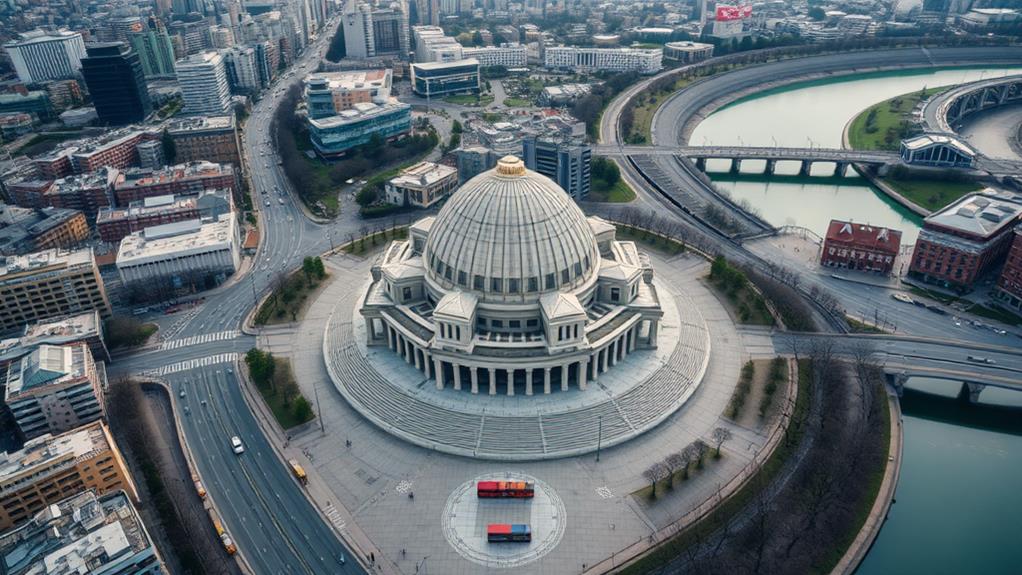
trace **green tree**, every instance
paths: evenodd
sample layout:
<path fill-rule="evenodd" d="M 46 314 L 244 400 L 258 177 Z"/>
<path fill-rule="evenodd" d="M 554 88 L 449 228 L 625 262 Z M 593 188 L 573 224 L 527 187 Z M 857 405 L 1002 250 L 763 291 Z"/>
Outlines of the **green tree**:
<path fill-rule="evenodd" d="M 355 199 L 359 206 L 364 208 L 369 206 L 376 202 L 378 197 L 378 193 L 375 185 L 365 185 L 358 193 Z"/>
<path fill-rule="evenodd" d="M 312 281 L 312 276 L 316 274 L 314 259 L 310 256 L 308 256 L 303 259 L 302 270 L 308 281 Z"/>
<path fill-rule="evenodd" d="M 316 256 L 313 261 L 313 265 L 314 271 L 318 279 L 322 279 L 326 277 L 325 268 L 321 258 L 318 256 Z"/>
<path fill-rule="evenodd" d="M 252 348 L 246 353 L 245 360 L 253 380 L 260 386 L 270 383 L 272 384 L 276 366 L 274 357 L 268 352 L 262 352 L 256 348 Z"/>
<path fill-rule="evenodd" d="M 451 133 L 454 134 L 460 134 L 463 132 L 463 128 L 461 124 L 458 120 L 453 120 L 452 124 Z"/>
<path fill-rule="evenodd" d="M 311 406 L 307 399 L 303 396 L 299 396 L 293 403 L 292 412 L 296 421 L 303 423 L 313 419 L 313 411 Z"/>
<path fill-rule="evenodd" d="M 475 46 L 483 46 L 484 44 L 483 36 L 479 30 L 476 30 L 472 35 L 472 44 Z"/>

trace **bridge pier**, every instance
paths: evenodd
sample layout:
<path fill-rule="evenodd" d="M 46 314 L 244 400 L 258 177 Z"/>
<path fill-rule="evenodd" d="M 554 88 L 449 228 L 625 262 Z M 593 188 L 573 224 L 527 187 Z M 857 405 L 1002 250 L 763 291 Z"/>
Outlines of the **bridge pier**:
<path fill-rule="evenodd" d="M 844 162 L 836 162 L 835 164 L 834 177 L 845 177 L 847 172 L 848 164 Z"/>
<path fill-rule="evenodd" d="M 737 158 L 733 158 L 735 159 L 731 159 L 730 173 L 735 174 L 740 173 L 742 160 Z"/>
<path fill-rule="evenodd" d="M 695 165 L 698 170 L 705 172 L 706 170 L 706 158 L 699 157 L 695 159 Z"/>
<path fill-rule="evenodd" d="M 903 395 L 905 383 L 907 382 L 908 378 L 907 374 L 904 371 L 899 373 L 888 373 L 887 376 L 888 382 L 893 388 L 899 398 Z"/>
<path fill-rule="evenodd" d="M 986 385 L 972 382 L 963 382 L 958 396 L 960 400 L 964 400 L 971 404 L 975 404 L 978 403 L 981 392 L 985 389 Z"/>
<path fill-rule="evenodd" d="M 812 162 L 811 160 L 803 160 L 801 163 L 799 173 L 800 176 L 810 176 L 811 172 Z"/>
<path fill-rule="evenodd" d="M 776 160 L 767 159 L 765 165 L 764 171 L 764 175 L 773 175 L 775 172 L 776 164 Z"/>

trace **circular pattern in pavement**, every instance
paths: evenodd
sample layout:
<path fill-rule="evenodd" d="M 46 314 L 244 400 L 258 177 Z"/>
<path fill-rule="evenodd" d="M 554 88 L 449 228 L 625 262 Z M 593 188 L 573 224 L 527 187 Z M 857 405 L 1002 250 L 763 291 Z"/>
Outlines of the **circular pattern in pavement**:
<path fill-rule="evenodd" d="M 527 474 L 514 472 L 484 474 L 461 485 L 448 497 L 442 516 L 442 527 L 445 538 L 462 557 L 477 564 L 492 568 L 506 568 L 519 567 L 537 560 L 555 548 L 563 536 L 566 524 L 565 506 L 556 492 L 545 483 Z M 535 496 L 531 499 L 481 499 L 476 496 L 475 488 L 478 481 L 527 481 L 535 483 Z M 492 543 L 487 542 L 487 526 L 494 523 L 528 524 L 532 532 L 532 542 Z"/>

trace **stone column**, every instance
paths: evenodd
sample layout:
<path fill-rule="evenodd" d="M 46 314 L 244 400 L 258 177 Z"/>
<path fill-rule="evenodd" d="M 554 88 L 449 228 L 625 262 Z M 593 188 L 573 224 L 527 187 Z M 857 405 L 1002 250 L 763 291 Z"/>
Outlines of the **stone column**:
<path fill-rule="evenodd" d="M 608 363 L 609 347 L 605 347 L 600 351 L 601 359 L 601 372 L 606 372 L 608 369 Z"/>
<path fill-rule="evenodd" d="M 637 342 L 639 335 L 639 323 L 630 330 L 630 338 L 629 353 L 636 351 Z"/>
<path fill-rule="evenodd" d="M 550 395 L 551 391 L 551 379 L 550 375 L 551 369 L 550 367 L 544 367 L 544 394 Z"/>
<path fill-rule="evenodd" d="M 422 358 L 420 354 L 420 350 L 414 345 L 412 351 L 414 358 L 414 363 L 417 370 L 423 370 L 423 365 Z"/>
<path fill-rule="evenodd" d="M 589 360 L 589 364 L 591 371 L 591 375 L 590 379 L 595 383 L 598 379 L 599 367 L 598 360 L 599 356 L 598 353 L 590 355 Z"/>
<path fill-rule="evenodd" d="M 495 368 L 488 368 L 489 378 L 489 395 L 496 395 L 496 387 Z"/>
<path fill-rule="evenodd" d="M 657 348 L 657 340 L 659 321 L 657 320 L 652 320 L 650 329 L 649 342 L 649 346 L 654 349 Z"/>
<path fill-rule="evenodd" d="M 561 391 L 568 391 L 568 376 L 569 372 L 570 364 L 562 367 L 561 387 Z"/>
<path fill-rule="evenodd" d="M 454 375 L 454 389 L 460 391 L 462 387 L 461 382 L 461 378 L 460 365 L 451 363 Z"/>
<path fill-rule="evenodd" d="M 423 370 L 427 378 L 433 377 L 433 371 L 432 364 L 433 360 L 432 356 L 423 349 L 422 351 L 423 357 Z"/>
<path fill-rule="evenodd" d="M 533 395 L 533 368 L 526 368 L 526 395 L 529 396 Z"/>
<path fill-rule="evenodd" d="M 442 361 L 438 358 L 434 358 L 435 376 L 437 389 L 444 389 L 445 385 Z"/>
<path fill-rule="evenodd" d="M 514 386 L 514 381 L 515 369 L 507 369 L 507 395 L 511 396 L 515 395 Z"/>
<path fill-rule="evenodd" d="M 478 394 L 478 367 L 470 367 L 471 381 L 471 394 Z"/>
<path fill-rule="evenodd" d="M 579 361 L 578 376 L 578 382 L 579 390 L 584 391 L 587 387 L 587 378 L 589 367 L 588 363 L 588 359 Z"/>
<path fill-rule="evenodd" d="M 412 356 L 414 348 L 414 344 L 412 344 L 409 340 L 405 339 L 405 359 L 407 363 L 411 364 L 415 363 Z"/>

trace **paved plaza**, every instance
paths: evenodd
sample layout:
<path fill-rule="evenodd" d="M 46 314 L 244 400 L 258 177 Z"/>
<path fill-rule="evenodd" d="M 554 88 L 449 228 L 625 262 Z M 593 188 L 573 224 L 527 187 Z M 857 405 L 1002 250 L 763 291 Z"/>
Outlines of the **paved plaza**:
<path fill-rule="evenodd" d="M 296 376 L 305 396 L 317 400 L 325 431 L 314 425 L 293 436 L 284 454 L 298 459 L 310 470 L 310 494 L 338 530 L 350 537 L 370 539 L 378 565 L 387 573 L 482 573 L 577 573 L 646 538 L 706 500 L 748 464 L 765 441 L 766 433 L 737 426 L 721 417 L 736 384 L 742 363 L 750 357 L 741 335 L 719 300 L 698 280 L 708 272 L 708 263 L 693 255 L 666 258 L 652 254 L 659 283 L 679 294 L 671 303 L 698 311 L 707 332 L 709 355 L 702 381 L 683 405 L 654 428 L 619 445 L 601 450 L 599 462 L 594 453 L 551 460 L 500 462 L 447 454 L 401 440 L 353 410 L 330 379 L 323 356 L 324 330 L 337 308 L 353 309 L 373 261 L 339 254 L 325 260 L 333 279 L 299 324 L 265 330 L 260 337 L 260 347 L 291 358 Z M 529 511 L 541 534 L 563 529 L 562 536 L 533 557 L 519 557 L 503 568 L 486 562 L 491 555 L 499 558 L 502 552 L 468 559 L 466 548 L 450 543 L 450 508 L 474 499 L 458 496 L 479 477 L 504 476 L 509 473 L 532 477 L 562 503 L 561 524 L 552 530 Z M 641 474 L 648 466 L 697 439 L 707 440 L 716 426 L 729 427 L 735 436 L 724 448 L 724 456 L 653 504 L 638 501 L 629 494 L 647 485 Z M 478 536 L 479 522 L 497 518 L 514 522 L 518 509 L 493 507 L 455 530 L 466 543 Z M 583 428 L 580 433 L 589 443 L 596 444 L 596 429 Z M 629 371 L 627 364 L 618 364 L 621 372 Z M 549 503 L 536 507 L 549 513 Z"/>

